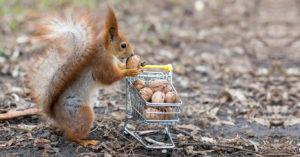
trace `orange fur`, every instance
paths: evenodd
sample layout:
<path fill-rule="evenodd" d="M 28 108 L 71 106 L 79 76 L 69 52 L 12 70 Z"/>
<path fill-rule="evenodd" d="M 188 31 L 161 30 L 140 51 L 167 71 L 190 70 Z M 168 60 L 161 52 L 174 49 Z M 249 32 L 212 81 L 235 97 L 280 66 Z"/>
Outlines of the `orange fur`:
<path fill-rule="evenodd" d="M 126 64 L 119 61 L 118 62 L 118 67 L 121 69 L 125 69 L 126 68 Z"/>
<path fill-rule="evenodd" d="M 67 139 L 85 146 L 89 143 L 95 144 L 95 141 L 85 141 L 79 140 L 87 135 L 93 122 L 94 114 L 92 108 L 93 104 L 85 104 L 77 103 L 76 99 L 72 100 L 65 98 L 75 93 L 81 97 L 78 99 L 84 103 L 94 103 L 87 100 L 92 94 L 92 89 L 96 88 L 100 85 L 109 85 L 122 79 L 127 76 L 135 76 L 141 72 L 140 70 L 130 69 L 124 69 L 124 64 L 122 64 L 115 58 L 125 58 L 132 55 L 133 51 L 128 41 L 118 28 L 118 23 L 115 15 L 111 7 L 108 8 L 104 30 L 99 31 L 95 27 L 97 23 L 92 23 L 87 13 L 80 16 L 72 16 L 54 17 L 48 22 L 36 24 L 37 30 L 36 34 L 39 35 L 39 39 L 49 44 L 44 53 L 41 57 L 34 59 L 34 64 L 29 72 L 29 84 L 32 89 L 31 95 L 36 103 L 40 106 L 45 114 L 55 121 L 58 125 L 65 133 Z M 91 89 L 86 93 L 81 90 L 85 90 L 75 85 L 80 84 L 92 85 Z M 89 79 L 90 71 L 93 78 L 93 82 Z M 126 43 L 126 48 L 122 48 L 120 45 Z"/>
<path fill-rule="evenodd" d="M 113 34 L 114 36 L 118 36 L 118 25 L 115 14 L 113 13 L 115 12 L 113 12 L 111 7 L 108 7 L 108 11 L 106 19 L 110 19 L 111 20 L 106 20 L 105 26 L 103 34 L 104 45 L 106 49 L 109 49 L 110 45 L 110 43 L 109 45 L 111 39 L 109 33 L 110 29 L 115 29 L 114 33 Z"/>
<path fill-rule="evenodd" d="M 75 114 L 75 116 L 70 119 L 69 120 L 70 117 L 65 116 L 66 114 L 60 108 L 56 108 L 56 119 L 62 120 L 61 121 L 57 123 L 58 127 L 65 131 L 66 137 L 66 138 L 71 140 L 74 139 L 81 139 L 85 137 L 89 132 L 89 130 L 92 125 L 92 123 L 94 119 L 94 115 L 93 111 L 90 107 L 86 106 L 81 106 Z M 70 122 L 72 123 L 63 123 L 66 121 Z"/>

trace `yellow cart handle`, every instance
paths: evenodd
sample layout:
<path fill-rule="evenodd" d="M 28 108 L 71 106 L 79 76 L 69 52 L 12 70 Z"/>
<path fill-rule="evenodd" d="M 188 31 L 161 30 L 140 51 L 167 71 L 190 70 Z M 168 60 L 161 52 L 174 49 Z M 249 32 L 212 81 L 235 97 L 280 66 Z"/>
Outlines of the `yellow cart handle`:
<path fill-rule="evenodd" d="M 168 72 L 172 72 L 173 70 L 173 66 L 170 64 L 166 64 L 168 65 L 148 65 L 142 66 L 139 68 L 150 69 L 164 69 L 168 71 Z"/>

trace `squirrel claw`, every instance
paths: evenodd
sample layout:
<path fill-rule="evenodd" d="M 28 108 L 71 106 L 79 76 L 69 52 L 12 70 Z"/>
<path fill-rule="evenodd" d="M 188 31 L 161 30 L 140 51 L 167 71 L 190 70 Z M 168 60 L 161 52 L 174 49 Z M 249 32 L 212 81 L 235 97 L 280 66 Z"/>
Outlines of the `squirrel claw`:
<path fill-rule="evenodd" d="M 142 73 L 142 71 L 140 68 L 139 70 L 135 69 L 128 69 L 127 73 L 126 71 L 126 76 L 135 76 L 141 73 Z"/>
<path fill-rule="evenodd" d="M 141 69 L 139 69 L 137 75 L 143 72 L 143 70 Z"/>
<path fill-rule="evenodd" d="M 75 142 L 77 143 L 83 146 L 83 147 L 87 147 L 87 145 L 91 144 L 92 145 L 96 145 L 100 142 L 97 140 L 79 140 Z"/>

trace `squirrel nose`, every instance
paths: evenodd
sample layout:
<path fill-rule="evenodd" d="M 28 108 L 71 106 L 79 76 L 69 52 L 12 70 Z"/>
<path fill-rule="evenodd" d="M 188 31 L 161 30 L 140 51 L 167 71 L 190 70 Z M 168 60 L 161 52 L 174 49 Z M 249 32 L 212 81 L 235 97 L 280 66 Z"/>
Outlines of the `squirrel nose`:
<path fill-rule="evenodd" d="M 131 54 L 130 52 L 127 56 L 127 58 L 133 56 L 134 54 L 133 50 Z"/>

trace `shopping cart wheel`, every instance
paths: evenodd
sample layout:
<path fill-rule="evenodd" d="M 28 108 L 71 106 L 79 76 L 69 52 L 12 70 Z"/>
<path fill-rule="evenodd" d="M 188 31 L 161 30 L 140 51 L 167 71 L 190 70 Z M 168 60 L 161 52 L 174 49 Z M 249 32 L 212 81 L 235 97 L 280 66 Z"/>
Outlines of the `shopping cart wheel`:
<path fill-rule="evenodd" d="M 173 149 L 169 149 L 167 152 L 167 157 L 171 157 L 173 152 Z"/>
<path fill-rule="evenodd" d="M 165 132 L 164 139 L 166 142 L 169 138 L 168 134 L 166 133 Z"/>
<path fill-rule="evenodd" d="M 128 138 L 130 134 L 126 131 L 124 131 L 124 135 L 127 139 Z"/>
<path fill-rule="evenodd" d="M 147 149 L 146 155 L 149 156 L 153 155 L 152 154 L 152 150 L 151 149 Z"/>

